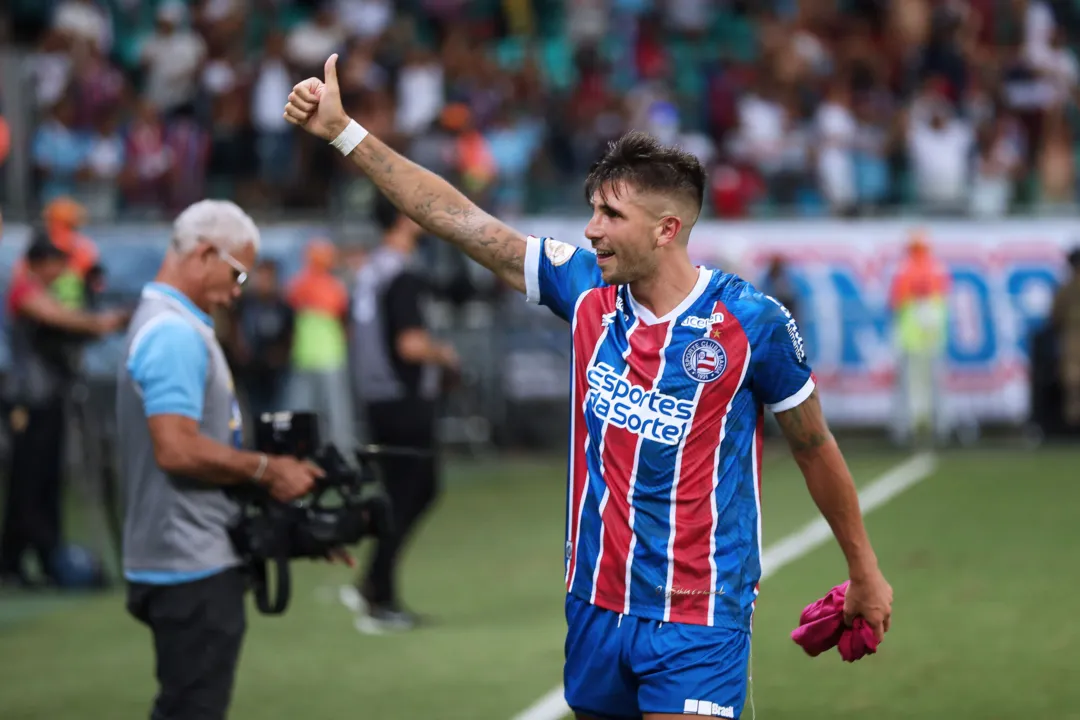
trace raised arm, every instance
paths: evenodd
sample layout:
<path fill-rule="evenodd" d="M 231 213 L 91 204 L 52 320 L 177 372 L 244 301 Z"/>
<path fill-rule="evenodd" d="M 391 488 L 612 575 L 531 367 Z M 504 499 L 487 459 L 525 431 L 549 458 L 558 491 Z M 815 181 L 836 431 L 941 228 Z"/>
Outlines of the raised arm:
<path fill-rule="evenodd" d="M 429 232 L 455 245 L 520 292 L 525 292 L 524 265 L 526 241 L 523 235 L 482 210 L 444 179 L 407 159 L 361 128 L 346 115 L 342 106 L 336 70 L 337 54 L 328 59 L 324 68 L 325 82 L 312 77 L 295 85 L 285 108 L 285 120 L 333 144 L 369 176 L 379 189 L 403 212 Z"/>
<path fill-rule="evenodd" d="M 893 591 L 883 576 L 863 523 L 857 491 L 843 456 L 826 423 L 816 389 L 806 400 L 791 409 L 776 413 L 776 418 L 787 440 L 793 455 L 804 476 L 810 495 L 830 526 L 847 561 L 850 583 L 845 608 L 847 616 L 860 615 L 872 626 L 880 639 L 889 626 Z"/>

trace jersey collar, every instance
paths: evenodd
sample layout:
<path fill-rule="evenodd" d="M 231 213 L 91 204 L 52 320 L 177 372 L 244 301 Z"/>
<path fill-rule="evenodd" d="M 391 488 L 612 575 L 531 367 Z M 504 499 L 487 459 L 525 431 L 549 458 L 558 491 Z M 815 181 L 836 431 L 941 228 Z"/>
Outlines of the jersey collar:
<path fill-rule="evenodd" d="M 200 309 L 184 294 L 173 286 L 158 282 L 149 282 L 142 291 L 142 297 L 163 300 L 194 316 L 199 321 L 212 329 L 214 325 L 212 317 Z"/>
<path fill-rule="evenodd" d="M 629 286 L 625 286 L 626 294 L 633 313 L 639 319 L 642 324 L 651 325 L 668 322 L 677 318 L 688 310 L 701 296 L 710 283 L 712 276 L 712 270 L 706 268 L 698 267 L 698 280 L 694 287 L 684 300 L 672 310 L 660 318 L 656 317 L 653 312 L 636 301 L 633 296 Z"/>

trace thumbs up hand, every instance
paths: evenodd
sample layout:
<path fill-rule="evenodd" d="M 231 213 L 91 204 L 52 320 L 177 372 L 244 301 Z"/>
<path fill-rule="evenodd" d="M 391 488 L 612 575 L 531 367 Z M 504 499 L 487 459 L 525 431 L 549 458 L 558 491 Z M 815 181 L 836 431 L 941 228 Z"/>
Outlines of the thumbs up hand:
<path fill-rule="evenodd" d="M 324 81 L 311 77 L 295 85 L 288 98 L 283 117 L 290 123 L 302 127 L 310 133 L 327 141 L 332 141 L 345 129 L 350 120 L 343 109 L 336 70 L 337 54 L 332 54 L 324 65 Z"/>

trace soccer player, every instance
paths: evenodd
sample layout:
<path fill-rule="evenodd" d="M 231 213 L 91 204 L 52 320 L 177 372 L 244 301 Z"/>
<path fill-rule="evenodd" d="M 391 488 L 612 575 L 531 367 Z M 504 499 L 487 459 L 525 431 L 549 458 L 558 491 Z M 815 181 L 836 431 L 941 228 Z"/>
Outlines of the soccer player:
<path fill-rule="evenodd" d="M 481 210 L 443 179 L 400 156 L 349 118 L 342 109 L 334 55 L 325 63 L 325 82 L 312 77 L 294 86 L 285 109 L 285 119 L 326 140 L 364 171 L 386 196 L 427 231 L 454 244 L 512 286 L 570 323 L 573 347 L 571 446 L 569 456 L 565 561 L 567 636 L 565 670 L 566 700 L 579 718 L 676 718 L 688 713 L 734 718 L 741 715 L 747 692 L 751 624 L 761 567 L 760 474 L 763 408 L 774 411 L 803 472 L 811 495 L 829 523 L 848 562 L 850 582 L 844 615 L 864 617 L 880 638 L 889 627 L 892 594 L 865 533 L 852 476 L 825 422 L 796 323 L 784 307 L 735 276 L 691 263 L 686 246 L 702 205 L 705 174 L 696 158 L 635 132 L 614 143 L 591 171 L 584 190 L 593 212 L 585 231 L 594 253 L 550 238 L 526 237 Z"/>

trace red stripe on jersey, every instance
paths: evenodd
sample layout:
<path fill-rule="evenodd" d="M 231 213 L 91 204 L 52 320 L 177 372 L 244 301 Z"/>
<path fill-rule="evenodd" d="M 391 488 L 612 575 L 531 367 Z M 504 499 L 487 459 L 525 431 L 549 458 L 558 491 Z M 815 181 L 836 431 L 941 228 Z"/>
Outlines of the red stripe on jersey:
<path fill-rule="evenodd" d="M 602 466 L 609 495 L 601 517 L 603 530 L 594 593 L 594 604 L 618 612 L 624 612 L 626 588 L 626 567 L 632 539 L 630 499 L 629 495 L 632 475 L 641 435 L 626 428 L 609 425 L 604 436 Z M 652 325 L 640 325 L 628 337 L 629 348 L 625 356 L 628 366 L 626 378 L 632 388 L 636 387 L 648 391 L 658 384 L 663 354 L 668 338 L 668 322 Z"/>
<path fill-rule="evenodd" d="M 576 565 L 582 503 L 588 482 L 587 447 L 589 436 L 584 414 L 584 407 L 589 388 L 587 376 L 587 371 L 606 335 L 606 327 L 603 323 L 602 316 L 615 310 L 616 287 L 606 287 L 589 291 L 579 299 L 573 318 L 573 361 L 571 423 L 571 442 L 568 499 L 568 513 L 567 538 L 569 558 L 566 574 L 567 591 L 572 586 Z"/>
<path fill-rule="evenodd" d="M 710 594 L 714 592 L 711 562 L 714 493 L 713 484 L 717 466 L 717 452 L 728 407 L 740 387 L 748 357 L 748 341 L 742 327 L 720 301 L 713 312 L 723 312 L 724 323 L 714 326 L 709 336 L 721 343 L 727 357 L 726 369 L 718 379 L 704 384 L 682 450 L 678 484 L 675 493 L 675 503 L 673 536 L 669 621 L 697 624 L 710 624 L 709 609 L 711 602 Z"/>

